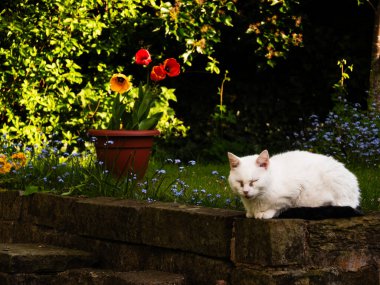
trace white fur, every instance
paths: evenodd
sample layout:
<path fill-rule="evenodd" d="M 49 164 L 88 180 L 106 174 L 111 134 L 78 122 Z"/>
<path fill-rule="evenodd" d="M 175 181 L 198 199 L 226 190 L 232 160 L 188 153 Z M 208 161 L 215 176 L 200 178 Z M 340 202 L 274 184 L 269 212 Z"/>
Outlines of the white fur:
<path fill-rule="evenodd" d="M 360 201 L 360 192 L 357 178 L 343 164 L 328 156 L 302 151 L 291 151 L 276 155 L 270 158 L 267 151 L 263 151 L 260 155 L 245 156 L 240 158 L 231 153 L 228 153 L 231 168 L 228 180 L 232 191 L 240 196 L 246 210 L 246 214 L 248 218 L 268 219 L 276 216 L 286 209 L 294 207 L 316 207 L 329 205 L 336 206 L 348 206 L 358 208 Z"/>

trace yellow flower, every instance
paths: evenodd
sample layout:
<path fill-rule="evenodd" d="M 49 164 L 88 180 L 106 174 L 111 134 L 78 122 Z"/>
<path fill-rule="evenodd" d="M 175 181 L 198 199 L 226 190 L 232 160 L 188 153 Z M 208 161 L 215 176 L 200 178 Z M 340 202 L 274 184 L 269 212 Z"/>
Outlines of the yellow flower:
<path fill-rule="evenodd" d="M 129 81 L 128 77 L 123 74 L 119 73 L 120 74 L 114 74 L 111 79 L 110 82 L 110 87 L 112 91 L 117 92 L 121 94 L 128 91 L 132 86 L 130 82 Z"/>
<path fill-rule="evenodd" d="M 27 160 L 25 154 L 21 152 L 20 152 L 12 155 L 13 166 L 14 166 L 16 170 L 20 169 L 21 167 L 25 166 Z"/>
<path fill-rule="evenodd" d="M 0 174 L 4 174 L 8 173 L 11 169 L 12 168 L 12 164 L 7 161 L 7 159 L 6 155 L 2 154 L 0 154 Z"/>

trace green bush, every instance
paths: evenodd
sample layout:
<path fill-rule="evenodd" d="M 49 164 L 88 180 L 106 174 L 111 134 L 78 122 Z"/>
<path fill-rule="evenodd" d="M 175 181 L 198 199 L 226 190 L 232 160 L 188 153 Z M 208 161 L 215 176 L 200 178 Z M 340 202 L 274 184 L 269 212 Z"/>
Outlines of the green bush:
<path fill-rule="evenodd" d="M 208 70 L 216 72 L 216 60 L 212 57 L 214 44 L 220 41 L 218 25 L 231 25 L 230 17 L 226 11 L 234 11 L 233 1 L 183 1 L 174 5 L 167 2 L 127 0 L 112 0 L 108 1 L 94 0 L 41 0 L 5 0 L 0 11 L 0 59 L 2 63 L 0 67 L 0 131 L 13 139 L 35 144 L 42 144 L 46 137 L 55 134 L 67 145 L 75 144 L 77 138 L 83 136 L 89 128 L 103 128 L 109 119 L 111 99 L 107 92 L 109 79 L 113 73 L 124 71 L 138 79 L 131 61 L 135 51 L 142 47 L 148 48 L 159 59 L 165 56 L 181 56 L 189 66 L 192 62 L 194 52 L 208 55 L 211 63 Z M 174 111 L 169 105 L 169 100 L 177 100 L 173 89 L 164 89 L 162 104 L 155 107 L 168 110 L 159 125 L 165 137 L 171 135 L 185 136 L 187 129 L 182 121 L 175 117 Z"/>

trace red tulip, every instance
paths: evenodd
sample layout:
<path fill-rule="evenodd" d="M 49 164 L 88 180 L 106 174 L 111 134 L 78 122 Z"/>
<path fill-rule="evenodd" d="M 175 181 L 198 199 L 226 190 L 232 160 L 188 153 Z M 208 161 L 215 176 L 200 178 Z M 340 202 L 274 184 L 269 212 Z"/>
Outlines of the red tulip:
<path fill-rule="evenodd" d="M 136 53 L 135 58 L 135 60 L 136 64 L 143 65 L 148 65 L 152 60 L 149 51 L 145 49 L 141 49 Z"/>
<path fill-rule="evenodd" d="M 170 59 L 166 59 L 163 64 L 164 68 L 164 69 L 166 73 L 169 77 L 174 77 L 179 75 L 180 73 L 180 64 L 173 58 L 168 58 Z"/>
<path fill-rule="evenodd" d="M 150 76 L 151 80 L 156 81 L 160 81 L 166 78 L 166 73 L 163 65 L 158 65 L 153 67 Z"/>

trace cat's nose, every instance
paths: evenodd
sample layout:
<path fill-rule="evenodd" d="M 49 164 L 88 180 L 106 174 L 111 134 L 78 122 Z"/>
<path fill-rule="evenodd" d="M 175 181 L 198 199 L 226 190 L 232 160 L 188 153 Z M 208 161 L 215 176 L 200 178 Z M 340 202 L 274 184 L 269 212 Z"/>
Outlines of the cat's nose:
<path fill-rule="evenodd" d="M 245 190 L 243 190 L 243 193 L 244 195 L 248 195 L 249 191 Z"/>

